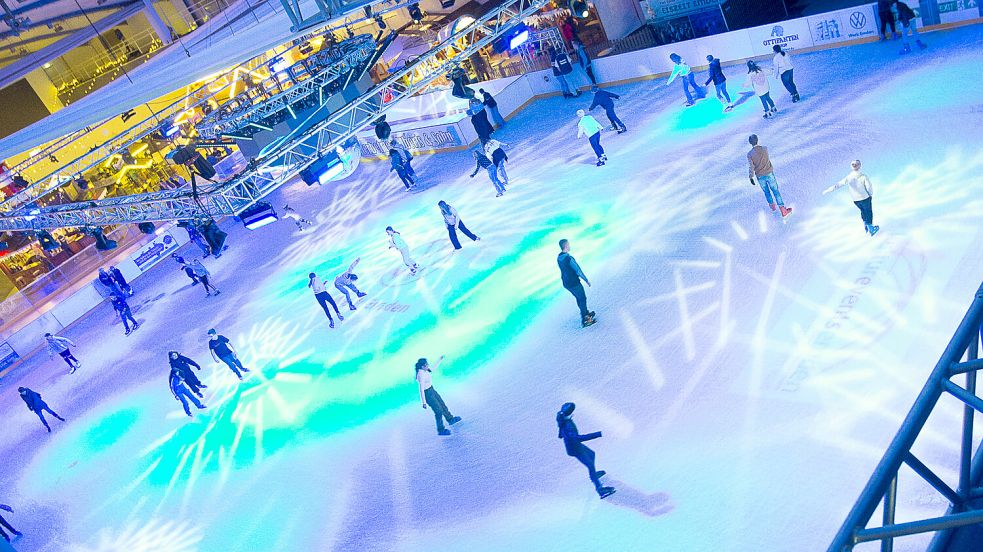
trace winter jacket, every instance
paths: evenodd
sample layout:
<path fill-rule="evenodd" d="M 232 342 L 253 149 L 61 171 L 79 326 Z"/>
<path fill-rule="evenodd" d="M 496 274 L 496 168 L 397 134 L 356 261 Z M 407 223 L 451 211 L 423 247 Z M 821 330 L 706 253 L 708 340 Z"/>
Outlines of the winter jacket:
<path fill-rule="evenodd" d="M 204 276 L 208 276 L 210 273 L 204 265 L 197 259 L 196 259 L 191 262 L 190 267 L 193 271 L 196 276 L 200 277 Z"/>
<path fill-rule="evenodd" d="M 570 418 L 566 418 L 559 422 L 559 438 L 563 439 L 567 454 L 571 456 L 577 456 L 585 446 L 582 442 L 595 439 L 602 437 L 602 432 L 596 432 L 584 435 L 579 434 L 578 430 L 574 422 Z"/>
<path fill-rule="evenodd" d="M 587 279 L 573 256 L 566 252 L 561 252 L 558 256 L 557 261 L 561 274 L 561 279 L 564 287 L 569 288 L 579 286 L 581 279 L 586 281 Z"/>
<path fill-rule="evenodd" d="M 773 59 L 774 76 L 779 79 L 782 74 L 793 69 L 793 65 L 790 56 L 787 51 L 784 56 L 782 53 L 776 53 Z"/>
<path fill-rule="evenodd" d="M 68 350 L 71 345 L 73 347 L 77 345 L 67 338 L 56 336 L 52 336 L 46 339 L 49 349 L 53 352 L 59 354 Z"/>
<path fill-rule="evenodd" d="M 200 370 L 201 366 L 191 359 L 182 355 L 178 354 L 178 358 L 174 359 L 169 358 L 169 363 L 172 369 L 177 370 L 179 373 L 184 374 L 190 372 L 191 366 L 192 366 Z"/>
<path fill-rule="evenodd" d="M 584 136 L 590 137 L 600 132 L 603 127 L 596 119 L 589 115 L 585 115 L 578 123 L 578 138 Z"/>
<path fill-rule="evenodd" d="M 572 72 L 573 68 L 568 55 L 564 52 L 558 52 L 553 56 L 552 65 L 554 76 L 566 75 Z"/>
<path fill-rule="evenodd" d="M 111 302 L 115 310 L 121 315 L 125 312 L 130 309 L 129 305 L 123 298 L 119 297 L 114 297 Z"/>
<path fill-rule="evenodd" d="M 888 18 L 893 19 L 893 14 L 891 10 L 892 4 L 894 4 L 894 0 L 878 0 L 877 5 L 879 15 L 883 18 Z"/>
<path fill-rule="evenodd" d="M 676 63 L 671 74 L 667 82 L 667 85 L 673 82 L 677 76 L 686 77 L 691 73 L 691 67 L 681 61 L 680 63 Z"/>
<path fill-rule="evenodd" d="M 456 226 L 457 222 L 459 221 L 459 217 L 456 209 L 451 206 L 448 206 L 450 212 L 449 214 L 442 211 L 443 216 L 446 225 L 451 226 Z"/>
<path fill-rule="evenodd" d="M 856 170 L 852 170 L 849 174 L 828 190 L 831 191 L 845 186 L 849 188 L 850 194 L 853 201 L 862 201 L 872 197 L 872 184 L 866 174 Z"/>
<path fill-rule="evenodd" d="M 596 107 L 599 106 L 607 110 L 613 109 L 614 107 L 613 99 L 620 99 L 620 96 L 600 89 L 595 92 L 593 100 L 588 110 L 592 110 Z"/>
<path fill-rule="evenodd" d="M 486 91 L 483 94 L 484 99 L 483 104 L 489 108 L 493 108 L 497 107 L 497 102 L 491 94 Z"/>
<path fill-rule="evenodd" d="M 36 412 L 46 404 L 42 399 L 40 394 L 32 390 L 25 388 L 24 392 L 19 394 L 21 397 L 32 412 Z"/>
<path fill-rule="evenodd" d="M 489 139 L 484 146 L 484 152 L 486 157 L 493 160 L 494 165 L 494 154 L 496 150 L 501 149 L 504 151 L 504 145 L 500 142 L 494 139 Z"/>
<path fill-rule="evenodd" d="M 769 93 L 770 91 L 767 74 L 763 71 L 749 72 L 745 83 L 745 87 L 750 85 L 753 89 L 756 95 L 761 96 Z"/>
<path fill-rule="evenodd" d="M 749 165 L 749 176 L 763 176 L 775 173 L 771 163 L 767 148 L 759 144 L 752 147 L 752 149 L 748 152 L 747 157 Z"/>
<path fill-rule="evenodd" d="M 121 286 L 126 286 L 127 282 L 124 277 L 122 273 L 119 269 L 114 267 L 109 271 L 115 281 Z"/>
<path fill-rule="evenodd" d="M 478 154 L 476 161 L 477 165 L 474 171 L 471 175 L 472 176 L 476 175 L 480 169 L 485 168 L 491 167 L 493 164 L 490 159 L 483 154 Z"/>
<path fill-rule="evenodd" d="M 898 15 L 898 19 L 903 25 L 908 26 L 911 21 L 916 18 L 915 12 L 905 2 L 897 1 L 896 6 Z"/>
<path fill-rule="evenodd" d="M 490 136 L 494 129 L 488 120 L 486 111 L 483 108 L 471 116 L 471 121 L 474 128 L 479 137 L 485 137 Z"/>
<path fill-rule="evenodd" d="M 725 82 L 726 78 L 722 71 L 719 58 L 715 58 L 709 62 L 708 71 L 708 77 L 704 85 L 709 85 L 712 81 L 715 85 L 719 85 Z"/>

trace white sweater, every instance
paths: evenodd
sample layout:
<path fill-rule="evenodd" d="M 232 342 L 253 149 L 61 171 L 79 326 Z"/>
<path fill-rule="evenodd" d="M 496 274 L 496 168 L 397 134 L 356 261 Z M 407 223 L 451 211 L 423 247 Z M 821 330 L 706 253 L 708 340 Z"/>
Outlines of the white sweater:
<path fill-rule="evenodd" d="M 581 118 L 578 124 L 578 138 L 584 136 L 590 137 L 602 130 L 602 125 L 590 115 L 586 115 Z"/>
<path fill-rule="evenodd" d="M 769 93 L 769 86 L 767 74 L 763 71 L 761 71 L 748 73 L 745 86 L 751 86 L 758 97 Z"/>
<path fill-rule="evenodd" d="M 787 52 L 784 56 L 780 53 L 776 53 L 773 59 L 773 65 L 776 78 L 779 78 L 781 74 L 794 68 L 792 63 L 790 54 Z"/>
<path fill-rule="evenodd" d="M 866 174 L 856 170 L 852 170 L 848 175 L 825 191 L 829 192 L 845 186 L 849 187 L 850 195 L 854 201 L 861 201 L 866 199 L 872 197 L 872 184 Z"/>

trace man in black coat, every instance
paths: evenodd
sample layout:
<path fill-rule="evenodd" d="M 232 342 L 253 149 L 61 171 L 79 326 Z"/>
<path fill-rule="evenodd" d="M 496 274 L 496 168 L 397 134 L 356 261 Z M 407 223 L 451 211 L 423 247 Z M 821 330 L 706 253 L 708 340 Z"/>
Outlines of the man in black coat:
<path fill-rule="evenodd" d="M 45 410 L 56 418 L 64 422 L 66 420 L 50 409 L 50 408 L 42 398 L 40 394 L 26 387 L 19 387 L 18 391 L 21 397 L 24 401 L 29 409 L 37 415 L 49 433 L 52 431 L 43 414 Z"/>
<path fill-rule="evenodd" d="M 115 266 L 110 266 L 108 272 L 127 296 L 132 296 L 133 292 L 132 287 L 129 285 L 121 271 Z"/>
<path fill-rule="evenodd" d="M 125 331 L 125 335 L 130 335 L 134 330 L 138 329 L 140 325 L 134 317 L 133 317 L 131 309 L 124 298 L 117 296 L 113 296 L 111 299 L 112 305 L 120 317 L 123 323 Z M 128 324 L 132 321 L 132 327 Z"/>
<path fill-rule="evenodd" d="M 602 89 L 595 85 L 592 85 L 591 90 L 594 94 L 593 100 L 590 106 L 589 110 L 593 110 L 595 107 L 600 106 L 605 110 L 606 115 L 613 127 L 619 134 L 627 131 L 626 127 L 615 112 L 613 99 L 620 99 L 620 96 Z"/>
<path fill-rule="evenodd" d="M 561 274 L 562 285 L 575 297 L 580 312 L 583 328 L 595 324 L 595 313 L 588 310 L 586 293 L 581 283 L 581 279 L 590 286 L 589 281 L 574 258 L 570 253 L 570 245 L 568 239 L 560 239 L 559 244 L 561 251 L 558 256 L 557 261 Z"/>
<path fill-rule="evenodd" d="M 564 403 L 556 416 L 559 432 L 558 438 L 563 439 L 566 451 L 568 455 L 577 459 L 588 469 L 590 479 L 602 500 L 616 491 L 613 487 L 602 486 L 600 480 L 607 472 L 596 470 L 595 464 L 595 452 L 582 443 L 586 441 L 596 439 L 603 435 L 600 431 L 584 435 L 579 434 L 578 430 L 571 417 L 575 408 L 575 403 Z"/>
<path fill-rule="evenodd" d="M 481 144 L 487 142 L 494 130 L 487 117 L 487 114 L 482 103 L 475 99 L 471 99 L 469 110 L 471 114 L 471 122 L 477 134 Z"/>
<path fill-rule="evenodd" d="M 708 77 L 704 86 L 708 86 L 710 82 L 714 83 L 717 99 L 726 99 L 727 104 L 724 110 L 730 112 L 733 108 L 733 103 L 726 89 L 726 78 L 722 71 L 719 58 L 715 58 L 711 55 L 707 55 L 706 58 L 708 62 Z"/>
<path fill-rule="evenodd" d="M 169 363 L 172 370 L 176 371 L 183 380 L 187 384 L 191 391 L 200 397 L 204 397 L 200 391 L 201 388 L 208 388 L 197 377 L 191 368 L 192 366 L 201 371 L 200 365 L 191 359 L 180 354 L 176 351 L 169 351 Z"/>

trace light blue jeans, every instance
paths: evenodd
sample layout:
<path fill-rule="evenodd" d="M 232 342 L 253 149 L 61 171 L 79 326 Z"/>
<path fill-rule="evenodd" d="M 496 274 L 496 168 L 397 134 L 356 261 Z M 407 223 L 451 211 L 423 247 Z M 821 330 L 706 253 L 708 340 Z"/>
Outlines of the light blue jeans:
<path fill-rule="evenodd" d="M 562 91 L 564 95 L 573 95 L 573 94 L 567 81 L 565 75 L 555 75 L 556 80 L 559 82 Z"/>
<path fill-rule="evenodd" d="M 776 204 L 780 206 L 784 206 L 783 200 L 777 186 L 777 181 L 773 173 L 770 174 L 759 176 L 757 178 L 759 185 L 763 191 L 767 201 L 771 205 Z"/>

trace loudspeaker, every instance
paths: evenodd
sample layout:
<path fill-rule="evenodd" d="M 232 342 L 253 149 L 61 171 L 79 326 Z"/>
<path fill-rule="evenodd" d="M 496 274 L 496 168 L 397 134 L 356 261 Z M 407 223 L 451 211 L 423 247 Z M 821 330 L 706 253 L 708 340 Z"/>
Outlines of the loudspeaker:
<path fill-rule="evenodd" d="M 186 145 L 178 148 L 166 157 L 176 165 L 187 165 L 194 157 L 198 155 L 194 147 L 190 145 Z"/>
<path fill-rule="evenodd" d="M 218 227 L 214 220 L 211 220 L 201 227 L 201 232 L 206 241 L 209 245 L 215 257 L 219 257 L 224 248 L 224 245 L 227 238 L 228 234 L 220 229 Z"/>
<path fill-rule="evenodd" d="M 142 233 L 147 234 L 153 234 L 155 231 L 155 225 L 150 222 L 144 222 L 138 224 L 138 228 Z"/>
<path fill-rule="evenodd" d="M 211 180 L 215 177 L 216 173 L 214 166 L 203 157 L 197 154 L 193 161 L 193 165 L 198 174 L 206 179 Z"/>

